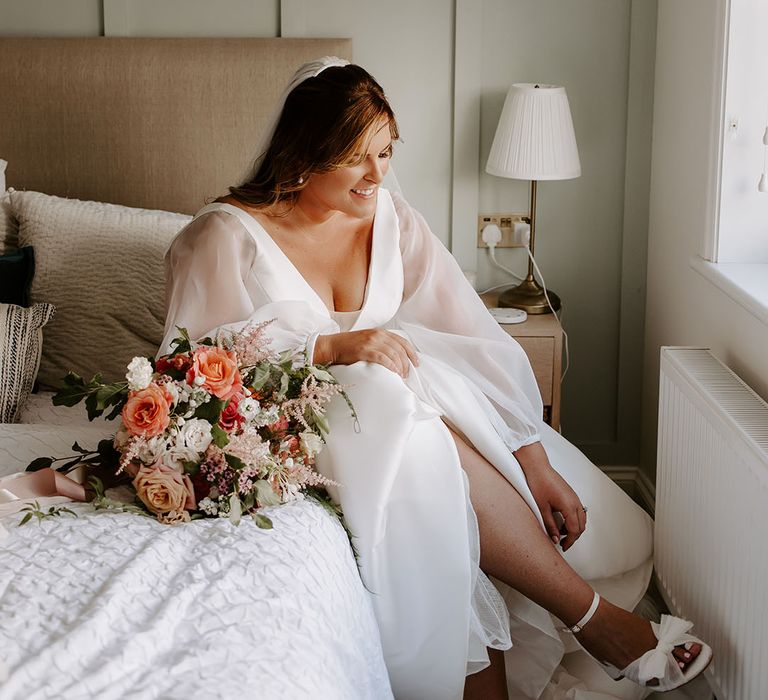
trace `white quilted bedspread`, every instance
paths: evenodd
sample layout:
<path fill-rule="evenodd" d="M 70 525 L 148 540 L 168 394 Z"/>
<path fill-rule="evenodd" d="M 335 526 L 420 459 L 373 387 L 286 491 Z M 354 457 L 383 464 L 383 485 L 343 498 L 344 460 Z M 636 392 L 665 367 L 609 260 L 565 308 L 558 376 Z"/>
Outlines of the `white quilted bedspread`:
<path fill-rule="evenodd" d="M 0 544 L 0 699 L 225 698 L 362 700 L 392 697 L 371 603 L 363 587 L 346 536 L 340 524 L 316 504 L 306 501 L 268 510 L 275 529 L 261 531 L 247 518 L 237 527 L 225 520 L 201 520 L 173 528 L 133 514 L 96 512 L 86 504 L 72 505 L 79 518 L 63 517 L 18 527 L 18 513 L 1 520 L 8 534 Z M 93 447 L 113 426 L 0 425 L 0 475 L 21 470 L 34 456 L 67 455 L 74 439 Z"/>

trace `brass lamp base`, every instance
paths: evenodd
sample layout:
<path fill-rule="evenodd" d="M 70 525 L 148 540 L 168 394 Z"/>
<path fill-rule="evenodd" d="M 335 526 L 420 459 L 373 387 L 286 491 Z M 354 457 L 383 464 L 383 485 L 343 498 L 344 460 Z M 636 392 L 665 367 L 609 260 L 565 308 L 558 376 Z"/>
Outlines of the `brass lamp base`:
<path fill-rule="evenodd" d="M 534 279 L 526 279 L 520 284 L 503 292 L 499 297 L 498 306 L 522 309 L 529 314 L 543 314 L 552 313 L 544 294 L 543 290 Z M 547 295 L 555 311 L 559 310 L 561 306 L 560 298 L 551 290 L 547 290 Z"/>

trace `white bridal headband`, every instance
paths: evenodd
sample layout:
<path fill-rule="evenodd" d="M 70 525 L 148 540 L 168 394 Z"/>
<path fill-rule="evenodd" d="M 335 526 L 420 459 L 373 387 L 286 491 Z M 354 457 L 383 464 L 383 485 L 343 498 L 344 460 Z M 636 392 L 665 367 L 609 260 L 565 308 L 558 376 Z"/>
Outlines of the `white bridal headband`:
<path fill-rule="evenodd" d="M 267 127 L 258 143 L 255 155 L 247 171 L 241 180 L 247 179 L 258 170 L 268 147 L 273 137 L 287 97 L 295 88 L 306 80 L 317 76 L 329 67 L 342 67 L 350 64 L 348 60 L 334 56 L 325 56 L 305 63 L 295 72 L 282 94 L 271 116 Z M 391 165 L 383 183 L 391 191 L 401 191 Z"/>

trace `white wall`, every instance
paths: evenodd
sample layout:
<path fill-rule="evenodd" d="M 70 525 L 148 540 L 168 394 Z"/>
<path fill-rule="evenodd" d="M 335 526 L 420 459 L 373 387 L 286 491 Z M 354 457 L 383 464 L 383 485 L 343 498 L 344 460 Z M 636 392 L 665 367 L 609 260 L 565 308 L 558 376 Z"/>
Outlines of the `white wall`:
<path fill-rule="evenodd" d="M 565 84 L 569 91 L 584 175 L 575 180 L 539 184 L 537 255 L 548 282 L 564 298 L 565 324 L 571 338 L 571 367 L 563 389 L 564 434 L 603 464 L 637 464 L 639 459 L 639 421 L 648 185 L 656 0 L 514 0 L 390 0 L 386 3 L 340 0 L 165 0 L 70 0 L 64 13 L 60 0 L 0 1 L 0 34 L 44 35 L 57 33 L 144 36 L 351 36 L 355 60 L 369 69 L 383 85 L 397 113 L 404 142 L 397 147 L 394 164 L 404 191 L 465 268 L 478 268 L 481 283 L 509 281 L 504 275 L 491 270 L 474 246 L 478 211 L 528 210 L 527 184 L 484 175 L 484 164 L 506 90 L 511 82 L 534 80 Z M 522 271 L 525 263 L 519 252 L 501 250 L 500 257 Z"/>
<path fill-rule="evenodd" d="M 649 236 L 643 412 L 643 465 L 651 477 L 655 470 L 655 429 L 657 417 L 659 350 L 661 345 L 688 345 L 708 347 L 765 398 L 768 393 L 768 327 L 692 269 L 689 261 L 699 250 L 713 222 L 711 218 L 715 189 L 722 69 L 721 52 L 726 0 L 667 0 L 659 5 L 658 19 Z"/>

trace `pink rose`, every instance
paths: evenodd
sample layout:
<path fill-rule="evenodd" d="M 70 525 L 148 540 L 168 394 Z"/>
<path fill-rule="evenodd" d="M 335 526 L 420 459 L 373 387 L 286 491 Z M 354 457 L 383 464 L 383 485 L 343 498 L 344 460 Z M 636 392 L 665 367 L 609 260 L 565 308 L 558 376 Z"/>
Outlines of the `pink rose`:
<path fill-rule="evenodd" d="M 239 393 L 232 396 L 229 402 L 222 412 L 219 421 L 219 426 L 228 433 L 238 430 L 242 425 L 245 419 L 238 409 L 240 401 L 245 397 Z"/>
<path fill-rule="evenodd" d="M 242 391 L 242 379 L 237 366 L 235 353 L 216 347 L 201 347 L 192 352 L 192 365 L 187 372 L 186 380 L 189 385 L 196 385 L 196 378 L 201 377 L 205 380 L 201 385 L 220 399 L 228 399 L 236 393 Z"/>
<path fill-rule="evenodd" d="M 147 437 L 152 437 L 163 432 L 169 426 L 169 397 L 166 391 L 154 384 L 150 384 L 147 388 L 129 393 L 129 397 L 122 411 L 122 418 L 126 427 L 131 434 Z"/>
<path fill-rule="evenodd" d="M 158 515 L 194 509 L 196 505 L 192 483 L 188 475 L 183 475 L 175 470 L 157 462 L 150 466 L 141 466 L 133 480 L 133 485 L 139 498 L 147 507 L 150 511 Z"/>

